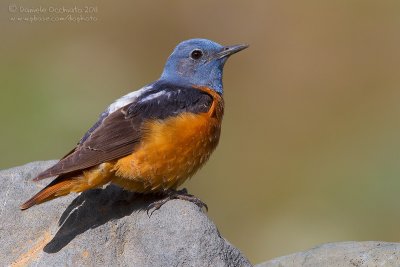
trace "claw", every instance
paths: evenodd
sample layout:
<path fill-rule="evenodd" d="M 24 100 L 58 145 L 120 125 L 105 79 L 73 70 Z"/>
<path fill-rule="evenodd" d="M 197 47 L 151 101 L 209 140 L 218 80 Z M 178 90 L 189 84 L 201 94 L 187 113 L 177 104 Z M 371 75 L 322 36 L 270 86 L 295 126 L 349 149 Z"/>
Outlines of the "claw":
<path fill-rule="evenodd" d="M 195 204 L 201 209 L 204 207 L 208 213 L 208 208 L 207 204 L 206 204 L 198 198 L 193 195 L 187 193 L 187 191 L 185 188 L 181 190 L 169 190 L 165 192 L 166 196 L 166 197 L 160 200 L 154 202 L 148 205 L 147 210 L 147 214 L 150 218 L 155 211 L 161 208 L 164 204 L 173 199 L 179 199 L 189 201 Z M 149 213 L 149 212 L 150 210 L 153 210 Z"/>
<path fill-rule="evenodd" d="M 155 211 L 161 208 L 161 206 L 162 206 L 170 200 L 171 200 L 170 196 L 168 196 L 158 201 L 156 201 L 148 205 L 147 210 L 146 212 L 149 218 L 150 218 Z M 149 213 L 150 210 L 152 210 L 150 214 L 149 216 Z"/>

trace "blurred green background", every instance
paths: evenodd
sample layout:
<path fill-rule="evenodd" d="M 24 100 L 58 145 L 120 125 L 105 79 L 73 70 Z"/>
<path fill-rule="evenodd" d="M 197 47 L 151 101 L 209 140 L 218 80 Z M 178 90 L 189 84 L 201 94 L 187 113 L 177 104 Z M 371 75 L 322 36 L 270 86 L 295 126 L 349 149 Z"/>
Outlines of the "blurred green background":
<path fill-rule="evenodd" d="M 224 78 L 226 109 L 220 145 L 209 162 L 186 186 L 210 206 L 209 215 L 225 237 L 246 254 L 253 263 L 312 247 L 321 243 L 348 240 L 369 240 L 400 241 L 400 235 L 400 103 L 400 1 L 277 1 L 78 1 L 27 1 L 11 0 L 1 2 L 0 83 L 0 168 L 7 168 L 33 161 L 59 158 L 69 151 L 96 119 L 99 113 L 113 100 L 158 78 L 167 57 L 177 43 L 188 38 L 203 37 L 225 44 L 249 43 L 252 47 L 230 58 L 225 68 Z M 25 12 L 19 8 L 41 8 L 93 7 L 92 13 L 71 14 L 91 21 L 19 21 L 12 18 L 65 17 L 68 13 L 41 12 Z"/>

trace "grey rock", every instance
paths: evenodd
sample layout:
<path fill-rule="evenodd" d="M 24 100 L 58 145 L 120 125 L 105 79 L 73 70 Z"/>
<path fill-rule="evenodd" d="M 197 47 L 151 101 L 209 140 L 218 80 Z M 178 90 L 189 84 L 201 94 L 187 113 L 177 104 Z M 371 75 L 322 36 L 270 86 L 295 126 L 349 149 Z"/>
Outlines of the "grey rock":
<path fill-rule="evenodd" d="M 256 265 L 256 267 L 296 267 L 300 266 L 305 267 L 313 267 L 317 266 L 332 267 L 363 267 L 386 266 L 400 266 L 400 243 L 394 243 L 371 241 L 365 242 L 349 242 L 329 243 L 318 246 L 310 250 L 289 255 L 278 258 Z"/>
<path fill-rule="evenodd" d="M 110 185 L 103 189 L 90 190 L 79 195 L 71 195 L 48 202 L 25 211 L 19 211 L 19 205 L 47 184 L 49 179 L 36 183 L 31 181 L 39 172 L 52 165 L 55 161 L 29 163 L 23 166 L 1 171 L 0 176 L 2 187 L 0 191 L 0 266 L 251 266 L 248 260 L 234 247 L 221 236 L 216 227 L 209 219 L 206 214 L 195 205 L 186 201 L 174 200 L 167 203 L 149 217 L 146 212 L 146 207 L 153 199 L 127 192 L 115 186 Z"/>

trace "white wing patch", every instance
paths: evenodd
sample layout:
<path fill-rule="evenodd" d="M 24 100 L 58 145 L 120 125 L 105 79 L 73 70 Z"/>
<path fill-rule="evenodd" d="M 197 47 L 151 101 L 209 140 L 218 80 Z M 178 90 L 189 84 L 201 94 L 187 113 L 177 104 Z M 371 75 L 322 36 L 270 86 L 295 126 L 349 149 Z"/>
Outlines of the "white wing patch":
<path fill-rule="evenodd" d="M 127 94 L 118 99 L 111 104 L 106 110 L 107 113 L 110 114 L 123 107 L 135 101 L 141 95 L 148 90 L 152 88 L 151 84 L 150 86 L 146 86 L 138 90 Z"/>
<path fill-rule="evenodd" d="M 170 96 L 170 92 L 165 92 L 167 91 L 163 90 L 162 91 L 149 95 L 139 101 L 139 103 L 141 103 L 149 101 L 154 99 L 162 95 L 167 95 L 168 99 Z"/>

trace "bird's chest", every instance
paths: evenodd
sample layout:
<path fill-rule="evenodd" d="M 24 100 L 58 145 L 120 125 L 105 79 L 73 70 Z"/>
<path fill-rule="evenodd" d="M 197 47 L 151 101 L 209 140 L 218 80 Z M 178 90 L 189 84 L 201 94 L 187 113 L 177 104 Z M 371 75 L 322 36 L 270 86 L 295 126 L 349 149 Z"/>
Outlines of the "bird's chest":
<path fill-rule="evenodd" d="M 185 113 L 176 117 L 161 121 L 152 121 L 145 124 L 143 130 L 145 133 L 143 140 L 134 153 L 118 161 L 117 166 L 119 166 L 116 173 L 132 181 L 131 185 L 125 187 L 133 186 L 132 190 L 138 191 L 159 190 L 177 187 L 196 172 L 207 160 L 212 152 L 218 144 L 220 133 L 220 121 L 213 117 L 209 117 L 208 114 L 199 114 Z"/>

